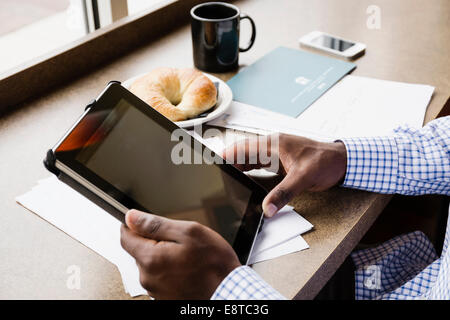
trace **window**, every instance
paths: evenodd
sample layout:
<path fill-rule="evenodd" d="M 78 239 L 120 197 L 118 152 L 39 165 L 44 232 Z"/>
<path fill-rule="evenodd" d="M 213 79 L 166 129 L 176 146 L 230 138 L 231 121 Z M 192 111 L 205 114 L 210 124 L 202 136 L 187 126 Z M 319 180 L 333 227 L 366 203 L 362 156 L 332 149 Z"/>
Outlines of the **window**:
<path fill-rule="evenodd" d="M 138 14 L 146 10 L 157 9 L 175 0 L 19 0 L 0 0 L 0 75 L 8 70 L 24 64 L 33 59 L 44 55 L 48 53 L 85 36 L 89 33 L 106 26 L 126 16 Z"/>

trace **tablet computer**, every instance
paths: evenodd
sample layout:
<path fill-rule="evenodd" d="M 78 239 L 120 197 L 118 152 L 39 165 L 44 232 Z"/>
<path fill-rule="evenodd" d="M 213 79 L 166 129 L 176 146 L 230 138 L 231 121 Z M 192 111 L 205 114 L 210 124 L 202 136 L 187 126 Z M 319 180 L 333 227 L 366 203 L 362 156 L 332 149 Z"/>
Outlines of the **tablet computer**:
<path fill-rule="evenodd" d="M 48 151 L 44 162 L 45 166 L 61 180 L 97 204 L 122 222 L 128 209 L 137 209 L 173 219 L 197 221 L 211 228 L 223 236 L 235 250 L 242 264 L 246 264 L 250 255 L 258 231 L 262 222 L 262 201 L 267 193 L 261 186 L 195 139 L 186 131 L 180 128 L 116 82 L 112 82 L 106 88 L 86 109 L 84 113 L 52 149 Z"/>

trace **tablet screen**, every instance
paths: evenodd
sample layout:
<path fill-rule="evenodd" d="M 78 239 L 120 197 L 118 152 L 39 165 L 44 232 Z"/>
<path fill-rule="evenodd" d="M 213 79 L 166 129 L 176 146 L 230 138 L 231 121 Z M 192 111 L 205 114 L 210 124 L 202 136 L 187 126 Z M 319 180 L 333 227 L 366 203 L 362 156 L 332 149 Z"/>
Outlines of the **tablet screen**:
<path fill-rule="evenodd" d="M 190 139 L 172 139 L 172 132 L 154 120 L 123 98 L 112 108 L 108 109 L 107 114 L 95 127 L 83 144 L 72 148 L 70 152 L 74 160 L 114 187 L 106 191 L 110 194 L 117 190 L 133 200 L 147 211 L 173 219 L 190 220 L 199 222 L 215 230 L 233 245 L 244 216 L 251 206 L 256 206 L 260 203 L 251 203 L 252 190 L 218 165 L 205 163 L 195 164 L 195 160 L 203 157 L 202 149 L 188 143 L 192 140 L 186 131 L 182 131 Z M 100 110 L 89 113 L 78 126 L 86 126 L 90 119 L 98 119 L 100 114 L 106 111 Z M 69 136 L 56 150 L 56 154 L 66 152 Z M 121 197 L 116 193 L 113 198 Z"/>

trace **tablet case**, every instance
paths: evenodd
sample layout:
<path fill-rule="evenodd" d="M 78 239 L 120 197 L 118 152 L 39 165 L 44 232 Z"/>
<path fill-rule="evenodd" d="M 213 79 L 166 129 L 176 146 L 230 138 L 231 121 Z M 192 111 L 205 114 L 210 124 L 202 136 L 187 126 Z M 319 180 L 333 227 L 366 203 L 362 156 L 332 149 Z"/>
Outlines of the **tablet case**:
<path fill-rule="evenodd" d="M 56 158 L 54 153 L 52 149 L 48 150 L 45 158 L 43 162 L 45 167 L 52 173 L 56 175 L 58 179 L 75 190 L 106 211 L 123 223 L 125 223 L 125 215 L 120 211 L 111 205 L 99 196 L 63 172 L 60 171 L 55 165 Z M 85 109 L 86 110 L 95 104 L 96 100 L 94 100 L 88 104 Z M 109 84 L 114 83 L 121 83 L 116 81 L 110 81 Z"/>

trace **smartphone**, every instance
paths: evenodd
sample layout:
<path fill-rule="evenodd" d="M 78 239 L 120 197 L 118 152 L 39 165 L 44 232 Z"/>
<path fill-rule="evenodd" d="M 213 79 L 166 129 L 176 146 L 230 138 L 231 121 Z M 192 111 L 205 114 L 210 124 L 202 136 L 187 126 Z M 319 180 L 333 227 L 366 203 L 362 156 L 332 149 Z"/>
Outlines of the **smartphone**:
<path fill-rule="evenodd" d="M 299 41 L 302 46 L 310 47 L 319 50 L 332 54 L 336 56 L 343 57 L 350 59 L 354 58 L 363 54 L 365 50 L 366 46 L 365 44 L 352 41 L 344 39 L 319 31 L 314 31 L 300 38 Z"/>

